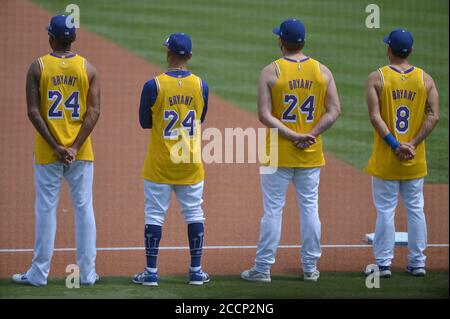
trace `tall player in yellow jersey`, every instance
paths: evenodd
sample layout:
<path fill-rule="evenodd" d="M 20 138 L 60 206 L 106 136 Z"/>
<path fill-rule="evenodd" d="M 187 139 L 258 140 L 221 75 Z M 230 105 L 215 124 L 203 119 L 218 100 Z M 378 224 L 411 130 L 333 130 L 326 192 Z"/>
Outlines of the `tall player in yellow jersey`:
<path fill-rule="evenodd" d="M 401 194 L 407 212 L 408 226 L 408 246 L 409 250 L 407 271 L 416 276 L 425 276 L 425 251 L 427 244 L 427 234 L 424 210 L 423 185 L 427 170 L 425 147 L 425 139 L 437 124 L 439 117 L 439 101 L 437 89 L 432 78 L 421 69 L 408 63 L 408 56 L 412 53 L 413 37 L 407 30 L 395 29 L 383 40 L 389 45 L 387 52 L 390 64 L 375 71 L 369 75 L 366 88 L 366 94 L 370 118 L 375 130 L 373 151 L 365 170 L 372 176 L 372 188 L 373 200 L 377 213 L 375 236 L 373 245 L 375 258 L 382 277 L 391 277 L 391 263 L 394 256 L 395 233 L 394 218 L 398 194 Z"/>
<path fill-rule="evenodd" d="M 208 87 L 205 81 L 187 70 L 187 62 L 192 56 L 192 43 L 189 35 L 182 33 L 175 33 L 170 36 L 165 43 L 167 54 L 168 70 L 146 83 L 142 91 L 139 115 L 141 126 L 150 130 L 150 141 L 142 173 L 144 180 L 145 210 L 145 236 L 146 260 L 147 264 L 144 272 L 136 274 L 133 278 L 134 283 L 150 286 L 158 286 L 157 261 L 158 251 L 166 212 L 169 206 L 171 193 L 174 192 L 180 204 L 184 220 L 187 225 L 191 259 L 189 270 L 189 284 L 196 285 L 201 285 L 209 281 L 209 275 L 202 271 L 201 261 L 204 233 L 204 214 L 201 206 L 202 202 L 204 171 L 201 159 L 201 124 L 205 118 L 208 102 Z"/>
<path fill-rule="evenodd" d="M 332 74 L 327 67 L 302 53 L 305 41 L 305 30 L 302 23 L 295 19 L 287 19 L 280 26 L 272 31 L 279 36 L 279 43 L 283 56 L 264 68 L 260 76 L 258 96 L 258 109 L 260 121 L 268 127 L 278 129 L 278 164 L 269 163 L 277 168 L 273 174 L 273 169 L 261 169 L 261 186 L 263 194 L 264 215 L 261 221 L 259 242 L 254 267 L 241 273 L 241 277 L 246 280 L 264 282 L 271 282 L 270 270 L 275 261 L 276 250 L 280 241 L 282 213 L 288 186 L 293 181 L 296 190 L 297 200 L 301 215 L 301 223 L 302 255 L 301 260 L 305 281 L 318 281 L 317 261 L 321 255 L 320 239 L 321 231 L 318 209 L 318 195 L 320 168 L 325 164 L 322 148 L 321 134 L 335 122 L 340 114 L 340 105 L 337 91 Z"/>
<path fill-rule="evenodd" d="M 84 58 L 70 51 L 72 43 L 76 37 L 75 28 L 66 16 L 56 16 L 51 19 L 48 29 L 49 43 L 53 52 L 39 58 L 31 64 L 28 72 L 26 89 L 27 97 L 28 117 L 37 130 L 34 151 L 34 169 L 36 198 L 35 203 L 35 248 L 31 267 L 26 273 L 12 275 L 13 282 L 42 286 L 46 285 L 53 252 L 56 229 L 56 212 L 61 184 L 63 177 L 68 181 L 75 212 L 77 254 L 76 260 L 79 267 L 81 284 L 94 284 L 98 279 L 95 269 L 96 247 L 96 228 L 92 200 L 93 166 L 93 154 L 90 135 L 98 119 L 100 110 L 100 89 L 99 80 L 94 67 Z"/>

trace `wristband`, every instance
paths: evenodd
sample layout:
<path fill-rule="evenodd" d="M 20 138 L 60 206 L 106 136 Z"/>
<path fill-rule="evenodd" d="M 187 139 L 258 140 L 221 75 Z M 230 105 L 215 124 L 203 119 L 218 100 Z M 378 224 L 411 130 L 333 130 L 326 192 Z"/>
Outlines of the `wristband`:
<path fill-rule="evenodd" d="M 400 144 L 395 138 L 392 134 L 393 133 L 390 133 L 384 137 L 384 141 L 395 151 Z"/>

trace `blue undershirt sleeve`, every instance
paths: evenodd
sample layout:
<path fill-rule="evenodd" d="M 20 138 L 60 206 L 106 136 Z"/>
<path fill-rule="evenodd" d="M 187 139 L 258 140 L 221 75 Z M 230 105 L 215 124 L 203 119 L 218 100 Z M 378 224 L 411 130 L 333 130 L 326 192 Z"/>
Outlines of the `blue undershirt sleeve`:
<path fill-rule="evenodd" d="M 202 81 L 202 93 L 204 101 L 204 107 L 201 116 L 201 123 L 203 123 L 206 117 L 206 114 L 208 109 L 208 105 L 209 89 L 207 84 L 203 79 Z"/>
<path fill-rule="evenodd" d="M 158 95 L 156 83 L 154 79 L 152 79 L 145 83 L 142 90 L 139 111 L 139 119 L 141 127 L 145 129 L 152 129 L 152 113 L 151 108 L 154 104 Z"/>

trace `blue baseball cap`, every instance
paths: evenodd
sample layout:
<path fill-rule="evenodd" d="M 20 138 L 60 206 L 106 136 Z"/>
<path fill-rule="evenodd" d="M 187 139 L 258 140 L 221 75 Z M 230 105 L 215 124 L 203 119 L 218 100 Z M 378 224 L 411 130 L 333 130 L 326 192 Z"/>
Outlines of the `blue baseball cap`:
<path fill-rule="evenodd" d="M 303 24 L 300 20 L 291 18 L 287 19 L 281 23 L 280 27 L 272 29 L 272 32 L 277 35 L 282 39 L 288 42 L 297 43 L 304 42 L 305 38 L 305 28 Z"/>
<path fill-rule="evenodd" d="M 75 32 L 76 30 L 75 26 L 69 27 L 67 21 L 68 17 L 67 17 L 63 15 L 53 16 L 50 22 L 50 25 L 46 28 L 48 32 L 48 34 L 54 37 L 70 37 L 75 36 Z"/>
<path fill-rule="evenodd" d="M 164 45 L 168 47 L 170 51 L 176 54 L 181 55 L 186 55 L 192 53 L 192 43 L 191 39 L 189 35 L 184 33 L 173 33 L 175 34 L 171 34 L 165 42 Z"/>
<path fill-rule="evenodd" d="M 386 37 L 384 37 L 384 43 L 388 44 L 394 52 L 399 53 L 405 53 L 410 52 L 413 46 L 413 38 L 411 34 L 411 33 L 406 30 L 402 29 L 395 29 Z"/>

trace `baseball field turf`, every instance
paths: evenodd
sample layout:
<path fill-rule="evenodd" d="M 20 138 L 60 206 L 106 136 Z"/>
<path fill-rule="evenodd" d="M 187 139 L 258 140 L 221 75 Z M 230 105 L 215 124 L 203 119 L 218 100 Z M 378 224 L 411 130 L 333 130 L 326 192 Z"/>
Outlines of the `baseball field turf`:
<path fill-rule="evenodd" d="M 187 286 L 185 276 L 161 276 L 158 287 L 148 287 L 132 284 L 129 277 L 113 277 L 103 278 L 94 286 L 71 289 L 66 289 L 64 279 L 50 279 L 48 285 L 44 288 L 14 285 L 8 280 L 0 280 L 0 298 L 167 298 L 171 299 L 184 298 L 208 299 L 213 298 L 249 299 L 258 298 L 264 299 L 291 298 L 407 298 L 449 298 L 448 286 L 449 282 L 448 272 L 431 272 L 426 278 L 415 278 L 400 271 L 389 279 L 382 279 L 378 289 L 368 289 L 365 285 L 365 279 L 362 273 L 323 273 L 318 283 L 308 283 L 301 281 L 300 275 L 273 275 L 271 284 L 265 284 L 245 282 L 237 276 L 214 276 L 209 284 L 198 287 Z"/>
<path fill-rule="evenodd" d="M 435 80 L 440 93 L 441 121 L 427 142 L 429 175 L 425 181 L 432 183 L 448 183 L 448 64 L 449 60 L 448 41 L 448 1 L 433 0 L 429 1 L 413 0 L 380 0 L 376 2 L 380 9 L 380 29 L 369 29 L 365 27 L 367 1 L 355 0 L 336 1 L 332 0 L 279 1 L 239 0 L 143 1 L 138 0 L 120 1 L 101 1 L 78 0 L 82 26 L 117 43 L 161 67 L 165 67 L 165 55 L 161 53 L 161 45 L 171 32 L 187 32 L 192 36 L 194 57 L 190 65 L 192 71 L 201 75 L 209 84 L 211 91 L 242 108 L 255 112 L 257 82 L 260 70 L 276 58 L 280 53 L 271 30 L 287 17 L 294 16 L 301 18 L 305 24 L 307 33 L 305 53 L 319 60 L 332 70 L 339 92 L 343 111 L 343 115 L 325 136 L 325 148 L 339 158 L 361 169 L 365 166 L 372 148 L 373 130 L 368 118 L 364 94 L 365 81 L 370 72 L 387 63 L 386 48 L 381 39 L 397 26 L 410 30 L 415 37 L 414 52 L 410 59 L 411 63 L 425 69 Z M 65 7 L 59 0 L 33 0 L 51 12 L 63 12 Z"/>

